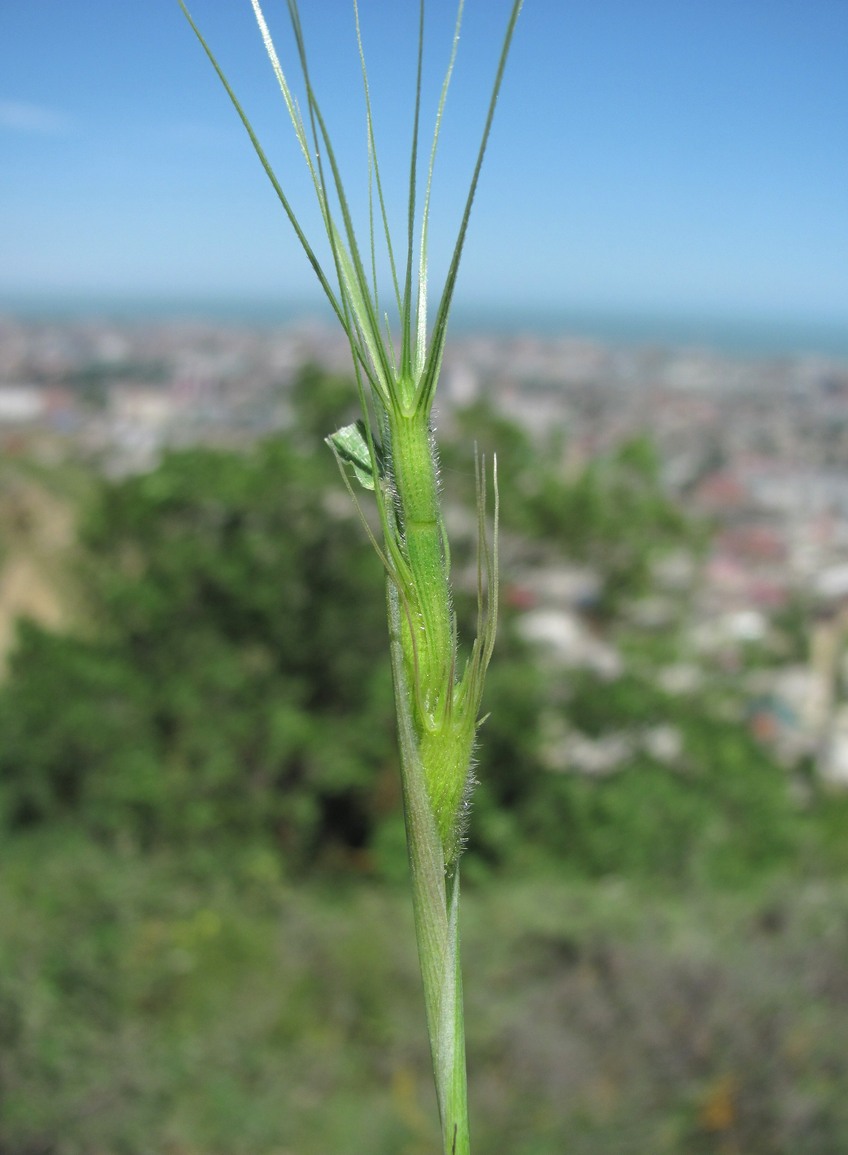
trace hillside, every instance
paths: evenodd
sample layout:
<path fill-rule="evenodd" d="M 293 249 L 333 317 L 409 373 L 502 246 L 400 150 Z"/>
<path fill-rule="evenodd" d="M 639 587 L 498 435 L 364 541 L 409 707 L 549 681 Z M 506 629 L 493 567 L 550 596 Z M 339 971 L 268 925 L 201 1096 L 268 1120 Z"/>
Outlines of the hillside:
<path fill-rule="evenodd" d="M 74 541 L 77 503 L 84 483 L 82 475 L 72 469 L 41 470 L 31 462 L 11 457 L 0 462 L 0 671 L 4 670 L 9 652 L 14 643 L 17 617 L 27 617 L 51 629 L 60 629 L 69 624 L 78 601 L 69 565 Z"/>

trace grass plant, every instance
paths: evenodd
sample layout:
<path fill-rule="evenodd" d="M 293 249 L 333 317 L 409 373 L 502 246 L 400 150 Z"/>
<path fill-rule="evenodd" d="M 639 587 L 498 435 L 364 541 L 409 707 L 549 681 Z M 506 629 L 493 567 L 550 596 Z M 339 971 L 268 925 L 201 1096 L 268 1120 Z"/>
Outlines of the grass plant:
<path fill-rule="evenodd" d="M 231 100 L 350 345 L 362 417 L 327 437 L 352 496 L 357 482 L 374 495 L 380 529 L 374 534 L 364 513 L 362 519 L 385 570 L 391 659 L 395 692 L 405 816 L 417 937 L 444 1150 L 448 1155 L 466 1155 L 469 1145 L 459 933 L 459 864 L 472 784 L 472 763 L 485 676 L 494 645 L 497 613 L 497 473 L 493 460 L 494 531 L 487 535 L 486 463 L 476 463 L 478 526 L 478 617 L 476 638 L 465 654 L 461 649 L 452 605 L 449 547 L 440 502 L 437 452 L 432 430 L 432 408 L 441 368 L 452 301 L 472 207 L 505 68 L 522 0 L 513 0 L 458 232 L 431 330 L 428 324 L 428 243 L 432 184 L 441 124 L 458 47 L 465 0 L 459 0 L 452 45 L 438 101 L 428 163 L 419 166 L 426 5 L 420 0 L 405 233 L 401 246 L 393 241 L 375 137 L 369 82 L 357 0 L 352 0 L 367 125 L 369 228 L 367 249 L 359 243 L 333 142 L 313 84 L 297 0 L 286 0 L 306 102 L 301 109 L 279 57 L 258 0 L 250 2 L 313 186 L 330 251 L 331 267 L 323 267 L 243 108 L 182 0 L 181 6 Z M 377 248 L 384 248 L 391 279 L 391 299 L 399 330 L 398 344 L 377 287 Z"/>

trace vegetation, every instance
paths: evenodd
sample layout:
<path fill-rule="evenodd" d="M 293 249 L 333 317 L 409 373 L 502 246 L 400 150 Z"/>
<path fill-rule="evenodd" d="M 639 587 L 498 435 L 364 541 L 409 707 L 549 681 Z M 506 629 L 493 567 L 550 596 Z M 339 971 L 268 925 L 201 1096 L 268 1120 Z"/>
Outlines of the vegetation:
<path fill-rule="evenodd" d="M 640 630 L 637 610 L 663 555 L 677 546 L 696 553 L 706 536 L 666 497 L 653 444 L 640 437 L 567 471 L 559 431 L 542 447 L 482 405 L 461 414 L 444 458 L 459 469 L 457 493 L 442 495 L 430 419 L 465 232 L 520 1 L 514 0 L 461 226 L 429 341 L 427 331 L 427 228 L 436 143 L 460 28 L 457 24 L 422 192 L 417 170 L 423 31 L 419 42 L 405 263 L 395 260 L 376 151 L 357 10 L 368 128 L 371 265 L 382 220 L 399 348 L 360 252 L 325 121 L 312 87 L 296 0 L 288 4 L 305 90 L 305 120 L 280 65 L 257 0 L 251 2 L 315 189 L 335 276 L 324 272 L 222 71 L 198 32 L 350 342 L 355 386 L 306 369 L 293 389 L 298 424 L 243 453 L 197 448 L 168 454 L 150 474 L 82 486 L 73 624 L 22 621 L 0 696 L 0 1153 L 57 1155 L 340 1152 L 468 1155 L 464 1019 L 458 933 L 460 853 L 470 885 L 464 932 L 473 985 L 467 1015 L 482 1149 L 528 1155 L 578 1152 L 828 1155 L 847 1146 L 846 978 L 845 804 L 790 776 L 751 735 L 732 695 L 711 684 L 696 698 L 664 690 L 656 667 L 677 655 L 676 606 L 662 638 Z M 627 661 L 615 672 L 546 662 L 522 639 L 520 601 L 503 615 L 503 660 L 484 687 L 498 612 L 496 475 L 491 546 L 483 458 L 468 468 L 469 430 L 482 447 L 501 451 L 505 525 L 521 549 L 584 563 L 600 576 L 591 619 L 617 641 Z M 586 742 L 615 738 L 626 757 L 585 774 L 567 756 L 575 736 Z M 467 541 L 457 542 L 454 590 L 446 530 L 448 501 L 472 511 L 476 564 Z M 473 827 L 465 829 L 480 716 L 487 720 Z M 415 925 L 430 1047 L 423 1046 L 411 939 Z M 347 484 L 374 496 L 343 506 L 325 439 Z M 75 382 L 96 403 L 105 396 L 97 371 Z M 410 857 L 413 909 L 395 886 Z M 386 578 L 390 662 L 384 661 L 385 615 L 378 578 Z M 428 1064 L 432 1063 L 440 1122 L 431 1120 Z M 138 365 L 139 377 L 157 380 L 157 366 Z M 359 420 L 341 412 L 358 397 Z"/>
<path fill-rule="evenodd" d="M 436 1146 L 408 899 L 394 886 L 406 870 L 379 564 L 338 488 L 336 468 L 321 442 L 322 418 L 344 386 L 308 367 L 294 385 L 297 425 L 243 453 L 198 448 L 169 454 L 149 475 L 80 484 L 74 628 L 23 623 L 0 693 L 0 1150 L 9 1155 L 144 1152 L 430 1152 Z M 504 607 L 501 654 L 490 675 L 466 865 L 465 954 L 471 984 L 467 1014 L 476 1135 L 485 1150 L 522 1155 L 604 1151 L 828 1155 L 848 1142 L 844 1096 L 845 804 L 816 795 L 801 809 L 785 772 L 727 710 L 727 693 L 668 694 L 649 673 L 657 639 L 612 615 L 603 627 L 628 642 L 628 668 L 612 680 L 589 670 L 552 671 L 520 637 L 521 608 Z M 591 737 L 671 723 L 684 735 L 681 756 L 667 763 L 640 745 L 617 772 L 598 777 L 550 766 L 548 730 L 557 719 Z M 603 570 L 625 456 L 611 454 L 597 519 L 585 526 L 586 554 Z M 520 454 L 501 464 L 505 492 L 526 491 Z M 522 536 L 524 554 L 563 549 L 535 527 Z M 677 513 L 666 547 L 690 543 L 700 532 Z M 446 502 L 463 502 L 463 474 L 446 471 Z M 473 620 L 475 595 L 459 586 L 456 614 Z M 535 460 L 538 475 L 557 477 L 554 452 Z M 504 504 L 511 535 L 521 520 Z M 579 473 L 555 484 L 581 486 Z M 522 437 L 505 427 L 504 445 Z"/>
<path fill-rule="evenodd" d="M 504 72 L 522 1 L 512 1 L 461 219 L 431 331 L 428 316 L 430 199 L 441 124 L 460 37 L 465 0 L 458 0 L 452 44 L 436 108 L 425 179 L 419 176 L 426 4 L 420 0 L 416 53 L 409 61 L 415 102 L 411 129 L 406 228 L 400 244 L 390 227 L 376 142 L 368 74 L 358 4 L 353 4 L 367 137 L 369 223 L 367 249 L 357 234 L 330 132 L 314 87 L 297 0 L 289 0 L 288 9 L 303 88 L 304 110 L 289 84 L 258 0 L 252 0 L 255 17 L 298 144 L 309 173 L 331 259 L 324 268 L 224 72 L 184 4 L 178 2 L 225 89 L 349 343 L 360 406 L 360 419 L 325 435 L 356 505 L 353 483 L 372 493 L 380 528 L 375 534 L 361 517 L 385 572 L 391 662 L 410 877 L 444 1155 L 466 1155 L 470 1152 L 459 940 L 459 865 L 474 779 L 471 769 L 486 674 L 494 645 L 497 617 L 497 472 L 491 474 L 495 493 L 493 546 L 487 541 L 485 464 L 477 462 L 478 608 L 473 645 L 462 653 L 453 609 L 449 545 L 440 497 L 437 448 L 431 420 L 456 281 L 473 203 Z M 377 248 L 390 267 L 390 291 L 377 285 Z M 394 314 L 397 343 L 386 301 Z M 344 646 L 344 628 L 336 641 Z"/>
<path fill-rule="evenodd" d="M 378 564 L 354 513 L 339 496 L 335 469 L 315 430 L 341 385 L 307 366 L 293 387 L 298 426 L 243 453 L 202 448 L 169 453 L 154 472 L 90 486 L 79 519 L 76 575 L 86 598 L 75 627 L 62 632 L 24 621 L 0 696 L 0 817 L 10 833 L 68 821 L 101 842 L 155 850 L 199 843 L 262 844 L 278 858 L 287 877 L 341 867 L 376 877 L 397 878 L 404 864 L 390 678 Z M 486 741 L 481 747 L 467 861 L 472 872 L 520 868 L 531 857 L 581 875 L 727 877 L 792 861 L 804 839 L 801 817 L 774 759 L 709 694 L 674 696 L 662 690 L 637 664 L 613 681 L 587 670 L 552 676 L 515 629 L 521 612 L 504 608 L 501 659 L 491 673 L 486 698 Z M 643 750 L 614 775 L 598 778 L 550 769 L 546 748 L 551 723 L 560 720 L 591 737 L 671 722 L 682 731 L 684 753 L 669 766 Z M 606 505 L 616 506 L 620 484 L 614 477 L 593 526 L 583 528 L 591 555 L 602 559 L 619 530 Z M 509 492 L 521 492 L 523 475 L 507 454 L 501 469 Z M 459 589 L 455 601 L 460 622 L 474 615 L 474 597 Z M 680 517 L 679 541 L 690 540 L 686 520 Z M 550 549 L 547 530 L 535 531 Z M 654 639 L 641 635 L 645 654 Z"/>
<path fill-rule="evenodd" d="M 0 898 L 0 1144 L 9 1155 L 175 1152 L 273 1155 L 282 1151 L 350 1155 L 429 1155 L 438 1145 L 408 898 L 394 887 L 294 885 L 279 880 L 277 860 L 255 845 L 232 858 L 194 851 L 150 854 L 110 850 L 54 828 L 4 843 Z M 828 1155 L 844 1149 L 848 1135 L 846 1034 L 848 894 L 843 884 L 791 883 L 785 876 L 742 893 L 699 890 L 664 894 L 623 881 L 500 880 L 496 888 L 465 887 L 464 924 L 465 963 L 473 975 L 466 1014 L 476 1141 L 495 1155 L 561 1155 L 562 1151 L 716 1155 L 735 1150 L 751 1155 Z"/>
<path fill-rule="evenodd" d="M 362 546 L 355 518 L 327 515 L 333 463 L 299 451 L 293 437 L 270 441 L 249 458 L 199 449 L 169 456 L 154 473 L 103 487 L 80 528 L 89 603 L 84 632 L 58 636 L 31 624 L 23 628 L 1 708 L 0 807 L 12 825 L 42 823 L 70 810 L 96 836 L 118 831 L 144 845 L 210 835 L 275 837 L 292 865 L 309 862 L 324 848 L 331 826 L 346 846 L 357 844 L 373 787 L 363 768 L 384 765 L 390 753 L 391 703 L 388 676 L 382 664 L 384 629 L 374 560 Z M 357 646 L 340 648 L 337 639 L 355 617 Z"/>
<path fill-rule="evenodd" d="M 448 449 L 447 463 L 461 473 L 461 459 L 457 451 L 462 437 L 475 439 L 482 451 L 497 455 L 502 476 L 510 478 L 501 503 L 503 527 L 551 546 L 557 555 L 601 567 L 606 581 L 596 611 L 611 619 L 625 600 L 651 590 L 651 561 L 673 546 L 687 545 L 700 552 L 709 537 L 706 527 L 687 515 L 667 497 L 661 476 L 661 463 L 655 446 L 645 434 L 627 439 L 608 453 L 597 455 L 578 469 L 564 469 L 563 430 L 553 429 L 546 443 L 537 444 L 526 431 L 498 413 L 487 399 L 466 407 L 458 416 L 456 441 Z"/>

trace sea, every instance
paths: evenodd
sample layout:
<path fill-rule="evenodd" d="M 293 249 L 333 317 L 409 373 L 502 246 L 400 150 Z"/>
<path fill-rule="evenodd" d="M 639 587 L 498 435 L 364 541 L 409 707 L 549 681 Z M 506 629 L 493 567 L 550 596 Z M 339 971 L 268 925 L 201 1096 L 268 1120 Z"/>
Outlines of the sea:
<path fill-rule="evenodd" d="M 814 356 L 848 362 L 848 319 L 732 313 L 544 306 L 537 307 L 470 304 L 458 299 L 451 315 L 451 331 L 456 334 L 567 336 L 624 346 L 647 345 L 668 348 L 699 348 L 735 356 L 756 358 Z M 0 293 L 0 314 L 32 320 L 73 321 L 92 319 L 127 322 L 190 321 L 265 327 L 309 321 L 332 321 L 332 314 L 327 303 L 315 298 L 192 296 L 105 294 L 24 295 Z"/>

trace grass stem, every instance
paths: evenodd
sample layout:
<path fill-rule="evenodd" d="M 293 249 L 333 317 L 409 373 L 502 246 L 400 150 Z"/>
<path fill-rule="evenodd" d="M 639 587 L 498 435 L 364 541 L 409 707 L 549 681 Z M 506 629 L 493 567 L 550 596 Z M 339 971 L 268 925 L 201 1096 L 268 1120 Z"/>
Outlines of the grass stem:
<path fill-rule="evenodd" d="M 329 130 L 312 84 L 305 37 L 296 0 L 287 3 L 306 100 L 305 116 L 292 93 L 258 0 L 250 0 L 272 68 L 310 174 L 330 248 L 338 290 L 334 290 L 219 63 L 181 1 L 182 8 L 245 127 L 261 163 L 348 338 L 362 411 L 362 421 L 327 437 L 350 489 L 354 479 L 375 495 L 384 542 L 372 540 L 387 573 L 387 602 L 406 826 L 417 939 L 445 1155 L 470 1155 L 459 939 L 459 861 L 472 778 L 471 767 L 485 674 L 494 643 L 497 603 L 497 494 L 495 470 L 495 528 L 493 549 L 486 544 L 485 473 L 478 461 L 478 633 L 465 664 L 460 659 L 450 580 L 449 551 L 440 500 L 436 449 L 431 430 L 431 410 L 441 367 L 449 314 L 469 220 L 505 66 L 523 0 L 513 0 L 468 193 L 429 347 L 427 339 L 427 253 L 431 191 L 439 132 L 456 55 L 464 0 L 459 0 L 450 57 L 439 98 L 424 189 L 422 217 L 417 221 L 419 132 L 421 120 L 425 2 L 419 0 L 414 112 L 410 152 L 404 270 L 398 271 L 383 193 L 358 3 L 353 0 L 356 46 L 362 70 L 366 116 L 369 182 L 369 280 Z M 395 299 L 400 315 L 400 356 L 381 314 L 376 281 L 376 233 L 372 181 L 375 186 Z"/>

